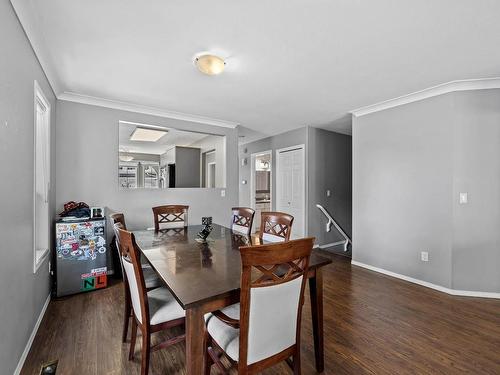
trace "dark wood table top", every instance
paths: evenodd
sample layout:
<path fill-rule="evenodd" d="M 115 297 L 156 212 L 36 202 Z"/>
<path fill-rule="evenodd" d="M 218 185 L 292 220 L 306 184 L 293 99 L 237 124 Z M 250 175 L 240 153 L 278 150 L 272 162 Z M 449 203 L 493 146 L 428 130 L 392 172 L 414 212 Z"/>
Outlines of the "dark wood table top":
<path fill-rule="evenodd" d="M 156 233 L 150 230 L 134 231 L 136 242 L 143 255 L 163 280 L 183 308 L 187 309 L 211 300 L 228 297 L 239 298 L 241 270 L 241 261 L 238 247 L 259 243 L 259 239 L 238 234 L 230 229 L 217 224 L 213 224 L 213 230 L 209 237 L 207 243 L 196 242 L 196 235 L 202 229 L 201 225 L 190 226 L 184 229 L 172 229 Z M 314 269 L 330 264 L 331 260 L 316 254 L 314 250 L 310 260 L 310 269 Z"/>

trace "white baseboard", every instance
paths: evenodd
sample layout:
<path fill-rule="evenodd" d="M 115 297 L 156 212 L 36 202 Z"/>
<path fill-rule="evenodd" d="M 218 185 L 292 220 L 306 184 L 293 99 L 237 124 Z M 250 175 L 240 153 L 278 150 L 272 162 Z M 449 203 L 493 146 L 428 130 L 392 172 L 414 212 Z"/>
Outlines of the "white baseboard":
<path fill-rule="evenodd" d="M 390 271 L 380 268 L 369 265 L 356 261 L 352 260 L 351 264 L 393 277 L 397 278 L 420 285 L 430 288 L 452 295 L 459 296 L 476 297 L 489 298 L 500 299 L 500 293 L 488 292 L 472 291 L 468 291 L 452 289 L 448 288 L 435 284 L 425 281 L 417 279 Z"/>
<path fill-rule="evenodd" d="M 330 243 L 319 245 L 321 244 L 316 244 L 312 247 L 317 248 L 323 249 L 328 248 L 333 246 L 342 245 L 346 242 L 344 241 L 338 241 L 336 242 Z"/>
<path fill-rule="evenodd" d="M 27 343 L 25 348 L 20 358 L 17 366 L 14 372 L 14 375 L 19 375 L 21 371 L 35 337 L 42 320 L 44 316 L 48 306 L 51 299 L 51 295 L 49 294 L 44 304 L 30 336 Z"/>

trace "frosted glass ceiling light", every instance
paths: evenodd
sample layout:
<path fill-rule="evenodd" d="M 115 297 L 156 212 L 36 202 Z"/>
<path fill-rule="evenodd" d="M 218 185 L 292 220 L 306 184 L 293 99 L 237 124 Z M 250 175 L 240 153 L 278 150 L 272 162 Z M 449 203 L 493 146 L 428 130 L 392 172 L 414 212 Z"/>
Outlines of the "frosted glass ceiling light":
<path fill-rule="evenodd" d="M 130 137 L 131 141 L 154 142 L 158 141 L 163 136 L 168 132 L 165 130 L 154 129 L 148 128 L 136 127 L 131 136 Z"/>
<path fill-rule="evenodd" d="M 209 75 L 217 75 L 223 72 L 225 67 L 225 61 L 220 57 L 214 55 L 208 54 L 198 56 L 195 60 L 195 63 L 198 69 L 203 73 Z"/>

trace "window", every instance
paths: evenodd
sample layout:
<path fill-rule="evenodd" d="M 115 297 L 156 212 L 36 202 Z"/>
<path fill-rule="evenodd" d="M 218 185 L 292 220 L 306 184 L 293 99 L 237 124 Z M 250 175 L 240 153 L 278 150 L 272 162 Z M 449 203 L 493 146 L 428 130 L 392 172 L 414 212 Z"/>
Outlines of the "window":
<path fill-rule="evenodd" d="M 50 218 L 49 203 L 50 181 L 50 105 L 37 82 L 35 80 L 34 87 L 34 247 L 33 251 L 34 261 L 34 272 L 36 273 L 38 269 L 49 253 L 50 233 Z"/>

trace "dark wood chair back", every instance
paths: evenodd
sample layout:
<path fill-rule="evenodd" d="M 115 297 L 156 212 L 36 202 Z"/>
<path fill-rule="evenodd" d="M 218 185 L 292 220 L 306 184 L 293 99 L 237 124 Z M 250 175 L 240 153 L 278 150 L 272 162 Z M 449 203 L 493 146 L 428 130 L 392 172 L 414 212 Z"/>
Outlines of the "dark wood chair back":
<path fill-rule="evenodd" d="M 154 218 L 155 231 L 158 232 L 162 229 L 181 228 L 188 226 L 188 212 L 189 206 L 183 205 L 165 205 L 165 206 L 152 207 Z"/>
<path fill-rule="evenodd" d="M 253 209 L 245 207 L 233 207 L 232 212 L 231 229 L 234 231 L 239 232 L 243 234 L 250 235 L 251 233 L 255 212 Z"/>
<path fill-rule="evenodd" d="M 121 223 L 123 227 L 122 229 L 128 230 L 125 222 L 124 214 L 122 213 L 117 213 L 109 215 L 109 216 L 113 225 L 117 223 Z"/>
<path fill-rule="evenodd" d="M 130 294 L 134 314 L 139 322 L 143 324 L 149 323 L 149 310 L 146 285 L 140 260 L 140 252 L 136 244 L 134 234 L 123 229 L 117 228 L 118 231 L 122 263 L 126 280 Z"/>
<path fill-rule="evenodd" d="M 120 238 L 120 234 L 119 230 L 122 229 L 122 230 L 126 230 L 121 222 L 117 222 L 113 225 L 113 229 L 115 238 L 115 244 L 117 248 L 119 257 L 120 259 L 120 263 L 122 263 L 121 256 L 122 256 L 122 252 Z"/>
<path fill-rule="evenodd" d="M 290 238 L 294 217 L 288 214 L 280 212 L 261 212 L 261 220 L 259 236 L 260 239 L 265 241 L 272 242 L 279 242 L 288 241 Z"/>
<path fill-rule="evenodd" d="M 121 257 L 121 253 L 119 247 L 119 238 L 117 230 L 114 229 L 115 224 L 119 223 L 121 229 L 127 229 L 125 221 L 124 214 L 122 213 L 109 214 L 109 218 L 114 232 L 114 235 L 111 243 L 116 247 L 116 251 L 112 257 L 113 264 L 117 264 L 119 262 L 121 267 L 120 270 L 115 269 L 115 273 L 118 277 L 121 270 L 122 279 L 124 277 Z"/>
<path fill-rule="evenodd" d="M 291 357 L 298 357 L 300 353 L 300 341 L 301 315 L 310 256 L 315 238 L 305 238 L 282 243 L 243 247 L 240 248 L 242 267 L 240 303 L 240 341 L 238 367 L 239 373 L 255 373 L 273 364 L 287 359 Z M 248 330 L 252 326 L 252 333 Z M 263 353 L 262 347 L 266 348 Z"/>

